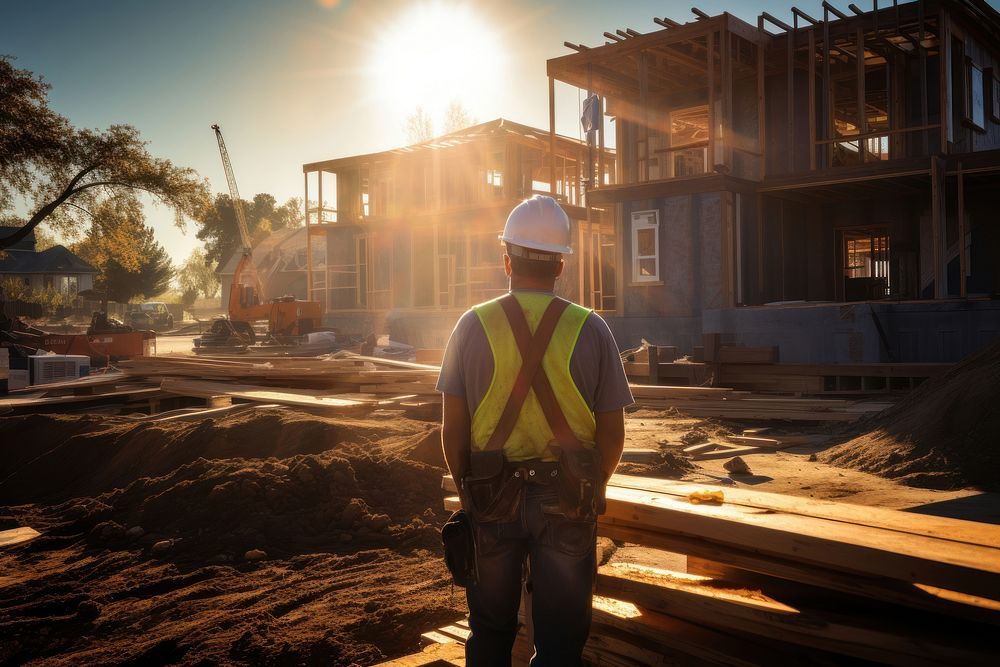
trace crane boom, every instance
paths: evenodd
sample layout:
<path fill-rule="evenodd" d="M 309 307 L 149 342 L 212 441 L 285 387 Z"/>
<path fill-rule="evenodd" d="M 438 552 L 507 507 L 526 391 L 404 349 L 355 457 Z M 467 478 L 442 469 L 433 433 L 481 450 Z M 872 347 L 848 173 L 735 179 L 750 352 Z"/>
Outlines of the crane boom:
<path fill-rule="evenodd" d="M 232 166 L 219 124 L 213 124 L 212 128 L 215 132 L 234 209 L 239 228 L 244 256 L 252 253 L 252 247 L 245 215 Z"/>

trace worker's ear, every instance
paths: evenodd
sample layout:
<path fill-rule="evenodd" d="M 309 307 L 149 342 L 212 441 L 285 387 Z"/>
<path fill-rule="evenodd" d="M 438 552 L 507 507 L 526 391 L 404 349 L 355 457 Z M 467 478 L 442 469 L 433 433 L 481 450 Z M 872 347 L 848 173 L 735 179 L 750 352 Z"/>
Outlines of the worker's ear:
<path fill-rule="evenodd" d="M 555 273 L 555 278 L 559 278 L 563 272 L 563 271 L 565 267 L 565 262 L 562 258 L 561 260 L 560 258 L 558 267 Z"/>
<path fill-rule="evenodd" d="M 510 256 L 504 252 L 503 256 L 505 276 L 510 277 L 512 272 Z"/>

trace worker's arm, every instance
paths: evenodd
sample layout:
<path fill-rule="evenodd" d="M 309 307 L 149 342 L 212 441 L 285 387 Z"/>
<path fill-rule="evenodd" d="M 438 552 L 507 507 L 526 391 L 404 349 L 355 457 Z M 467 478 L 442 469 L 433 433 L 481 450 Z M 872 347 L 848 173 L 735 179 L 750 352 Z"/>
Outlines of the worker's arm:
<path fill-rule="evenodd" d="M 596 445 L 601 457 L 601 463 L 604 474 L 604 481 L 607 481 L 614 472 L 620 460 L 623 451 L 625 435 L 624 424 L 624 409 L 595 413 L 596 427 Z"/>
<path fill-rule="evenodd" d="M 471 446 L 471 421 L 465 397 L 443 393 L 442 440 L 443 452 L 447 466 L 456 484 L 460 487 L 462 479 L 468 469 Z"/>

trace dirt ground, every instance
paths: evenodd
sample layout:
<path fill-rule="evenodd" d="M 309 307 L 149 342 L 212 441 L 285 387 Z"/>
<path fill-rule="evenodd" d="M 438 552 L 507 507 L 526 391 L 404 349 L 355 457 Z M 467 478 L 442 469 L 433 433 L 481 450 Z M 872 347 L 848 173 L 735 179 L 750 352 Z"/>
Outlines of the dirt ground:
<path fill-rule="evenodd" d="M 257 410 L 250 414 L 197 422 L 153 423 L 118 417 L 40 415 L 0 419 L 0 530 L 26 524 L 43 532 L 42 538 L 0 553 L 0 664 L 163 664 L 366 665 L 418 649 L 420 633 L 458 619 L 466 613 L 463 591 L 452 589 L 441 561 L 437 529 L 444 519 L 439 481 L 443 470 L 436 426 L 386 411 L 364 419 L 327 419 L 288 410 Z M 719 459 L 685 471 L 673 454 L 681 442 L 739 432 L 741 426 L 687 418 L 672 412 L 636 411 L 628 416 L 628 447 L 662 449 L 665 458 L 652 465 L 629 464 L 632 474 L 683 475 L 683 479 L 712 483 L 733 479 L 739 486 L 895 508 L 929 506 L 928 511 L 1000 523 L 999 496 L 970 489 L 946 491 L 909 487 L 884 478 L 814 460 L 818 447 L 744 456 L 754 475 L 730 476 Z M 615 557 L 644 561 L 657 556 L 625 547 Z M 846 438 L 838 436 L 822 446 L 833 447 Z"/>

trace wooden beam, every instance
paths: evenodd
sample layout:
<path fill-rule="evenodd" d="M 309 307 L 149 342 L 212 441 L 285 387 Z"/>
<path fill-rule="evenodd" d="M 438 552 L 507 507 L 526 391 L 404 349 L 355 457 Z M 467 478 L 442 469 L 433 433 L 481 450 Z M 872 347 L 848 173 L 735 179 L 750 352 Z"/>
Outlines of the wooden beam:
<path fill-rule="evenodd" d="M 816 54 L 815 28 L 809 28 L 808 33 L 808 101 L 809 157 L 810 170 L 814 172 L 817 168 L 816 139 L 816 68 L 815 64 Z"/>
<path fill-rule="evenodd" d="M 940 622 L 921 635 L 921 641 L 915 643 L 907 626 L 873 612 L 851 615 L 831 614 L 815 603 L 812 608 L 793 602 L 793 606 L 769 596 L 767 588 L 762 591 L 727 590 L 722 582 L 701 582 L 684 575 L 657 568 L 633 564 L 617 563 L 599 568 L 597 587 L 598 593 L 702 625 L 790 643 L 888 664 L 909 666 L 916 663 L 977 664 L 992 649 L 983 634 L 971 628 L 960 629 L 958 622 Z"/>
<path fill-rule="evenodd" d="M 797 18 L 796 25 L 786 36 L 787 65 L 786 112 L 787 143 L 786 148 L 786 167 L 788 174 L 794 170 L 794 158 L 795 148 L 794 133 L 795 121 L 794 104 L 795 100 L 794 95 L 794 55 L 797 32 Z"/>
<path fill-rule="evenodd" d="M 710 168 L 720 161 L 721 157 L 717 152 L 718 115 L 715 108 L 716 104 L 716 97 L 715 88 L 716 84 L 715 73 L 715 31 L 707 33 L 707 52 L 706 67 L 708 91 L 708 121 L 709 125 L 708 132 Z"/>
<path fill-rule="evenodd" d="M 959 274 L 959 284 L 960 286 L 959 295 L 962 299 L 967 297 L 967 285 L 966 228 L 965 213 L 964 190 L 964 176 L 962 170 L 962 163 L 959 161 L 957 169 L 957 206 L 958 228 Z"/>
<path fill-rule="evenodd" d="M 650 158 L 652 153 L 650 149 L 649 142 L 648 64 L 645 51 L 640 51 L 638 61 L 639 102 L 640 136 L 644 146 L 645 157 L 639 178 L 643 183 L 648 180 Z"/>
<path fill-rule="evenodd" d="M 732 169 L 732 137 L 733 127 L 732 100 L 733 96 L 732 81 L 732 51 L 731 47 L 732 35 L 724 26 L 720 31 L 720 37 L 722 41 L 721 63 L 722 67 L 722 96 L 723 118 L 722 122 L 724 130 L 722 139 L 723 143 L 723 164 L 727 169 Z"/>
<path fill-rule="evenodd" d="M 551 75 L 548 77 L 549 109 L 549 167 L 550 195 L 555 198 L 555 95 L 555 80 Z"/>
<path fill-rule="evenodd" d="M 760 154 L 758 176 L 761 181 L 766 177 L 767 171 L 766 165 L 768 153 L 766 139 L 766 99 L 765 88 L 766 84 L 765 73 L 765 46 L 759 43 L 755 45 L 757 56 L 757 70 L 756 74 L 758 126 L 758 136 L 757 149 Z"/>
<path fill-rule="evenodd" d="M 309 199 L 308 172 L 304 172 L 304 205 L 306 234 L 307 284 L 307 300 L 313 300 L 313 280 L 311 242 L 311 235 L 309 232 L 310 219 L 309 221 Z M 328 238 L 325 242 L 329 243 Z M 322 174 L 322 170 L 318 173 Z"/>
<path fill-rule="evenodd" d="M 856 31 L 856 91 L 857 125 L 859 134 L 867 133 L 867 112 L 865 100 L 866 94 L 865 80 L 864 31 L 862 27 L 858 27 Z M 862 163 L 866 162 L 865 155 L 865 140 L 858 139 L 859 156 Z"/>
<path fill-rule="evenodd" d="M 948 295 L 947 284 L 946 255 L 944 245 L 946 241 L 946 167 L 944 158 L 936 156 L 931 158 L 931 186 L 932 202 L 931 221 L 933 252 L 934 299 L 945 299 Z"/>
<path fill-rule="evenodd" d="M 938 35 L 940 103 L 940 153 L 946 154 L 950 153 L 950 143 L 953 139 L 951 111 L 953 107 L 952 65 L 951 32 L 949 13 L 943 9 L 939 13 Z"/>

